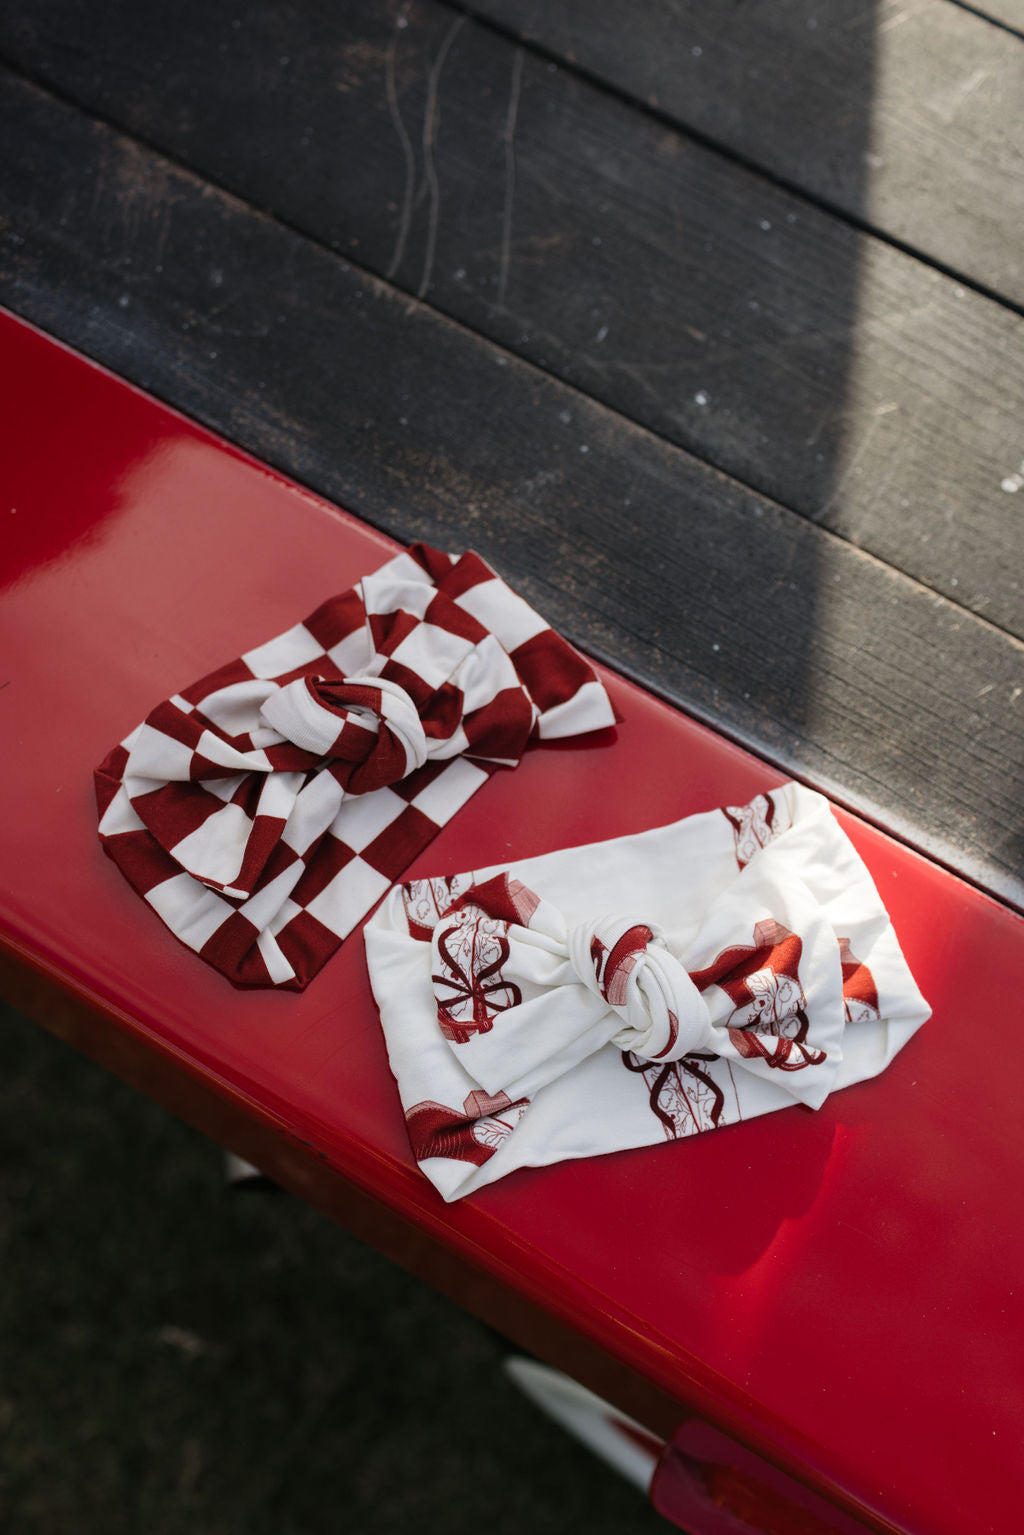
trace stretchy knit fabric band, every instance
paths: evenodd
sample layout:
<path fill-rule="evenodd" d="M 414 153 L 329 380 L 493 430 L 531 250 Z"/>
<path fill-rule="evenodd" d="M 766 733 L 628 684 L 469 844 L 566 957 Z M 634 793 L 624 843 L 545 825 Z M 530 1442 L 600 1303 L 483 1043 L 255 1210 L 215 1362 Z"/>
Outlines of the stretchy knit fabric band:
<path fill-rule="evenodd" d="M 817 1109 L 832 1090 L 877 1074 L 929 1015 L 869 874 L 822 796 L 791 783 L 745 805 L 693 816 L 668 827 L 465 875 L 416 881 L 394 890 L 365 930 L 370 973 L 415 1156 L 445 1198 L 455 1199 L 517 1168 L 671 1140 L 799 1102 Z"/>
<path fill-rule="evenodd" d="M 499 766 L 514 766 L 530 740 L 576 735 L 614 724 L 614 711 L 592 668 L 473 552 L 456 557 L 417 545 L 320 607 L 303 622 L 160 704 L 96 771 L 101 837 L 105 850 L 176 935 L 237 985 L 302 989 L 409 863 Z"/>

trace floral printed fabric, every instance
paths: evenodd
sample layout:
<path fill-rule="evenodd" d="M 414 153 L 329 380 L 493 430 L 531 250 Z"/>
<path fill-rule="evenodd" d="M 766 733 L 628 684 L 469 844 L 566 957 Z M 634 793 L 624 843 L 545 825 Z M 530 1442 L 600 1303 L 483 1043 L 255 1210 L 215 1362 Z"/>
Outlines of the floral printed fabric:
<path fill-rule="evenodd" d="M 180 940 L 238 985 L 302 989 L 416 855 L 499 766 L 514 766 L 530 741 L 593 731 L 614 724 L 614 711 L 592 667 L 473 552 L 456 557 L 419 545 L 395 558 L 292 628 L 161 703 L 96 770 L 101 842 L 132 884 Z"/>
<path fill-rule="evenodd" d="M 453 877 L 422 880 L 394 889 L 365 931 L 370 973 L 415 1156 L 446 1200 L 457 1198 L 517 1168 L 677 1139 L 799 1102 L 817 1109 L 831 1091 L 878 1073 L 929 1015 L 868 872 L 821 795 L 791 783 L 744 806 L 731 806 L 637 835 Z"/>

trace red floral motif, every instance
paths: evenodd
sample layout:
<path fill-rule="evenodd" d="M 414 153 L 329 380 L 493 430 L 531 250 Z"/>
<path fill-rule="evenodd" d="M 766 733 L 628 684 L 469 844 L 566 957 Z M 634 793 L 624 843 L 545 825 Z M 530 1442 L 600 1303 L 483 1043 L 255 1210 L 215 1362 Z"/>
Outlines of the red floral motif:
<path fill-rule="evenodd" d="M 414 1155 L 417 1161 L 432 1157 L 466 1161 L 478 1166 L 486 1162 L 511 1133 L 530 1103 L 525 1098 L 513 1103 L 504 1092 L 491 1097 L 480 1091 L 474 1091 L 464 1100 L 463 1113 L 432 1101 L 419 1102 L 406 1113 L 406 1121 Z"/>
<path fill-rule="evenodd" d="M 839 938 L 843 983 L 844 1012 L 847 1022 L 859 1022 L 877 1020 L 880 1016 L 877 990 L 871 971 L 852 954 L 849 938 Z"/>
<path fill-rule="evenodd" d="M 747 805 L 739 807 L 730 806 L 723 809 L 723 813 L 733 828 L 737 864 L 741 869 L 765 846 L 784 829 L 775 801 L 767 795 L 759 794 Z"/>
<path fill-rule="evenodd" d="M 481 915 L 476 905 L 465 907 L 459 920 L 438 934 L 438 951 L 443 973 L 432 975 L 439 1024 L 443 1035 L 453 1043 L 463 1044 L 475 1035 L 490 1032 L 496 1014 L 521 1003 L 523 994 L 517 985 L 503 978 L 501 971 L 509 956 L 508 924 L 497 919 Z"/>
<path fill-rule="evenodd" d="M 506 924 L 528 926 L 539 904 L 539 898 L 536 894 L 506 871 L 492 877 L 485 882 L 471 885 L 460 893 L 458 899 L 452 902 L 453 908 L 473 907 Z"/>
<path fill-rule="evenodd" d="M 401 887 L 403 903 L 411 937 L 421 941 L 429 941 L 438 920 L 445 915 L 454 903 L 471 884 L 471 876 L 463 874 L 450 877 L 431 878 L 408 882 Z"/>
<path fill-rule="evenodd" d="M 744 1059 L 760 1058 L 773 1068 L 791 1072 L 824 1062 L 827 1052 L 814 1049 L 805 1043 L 809 1028 L 805 996 L 799 978 L 799 965 L 802 952 L 802 940 L 771 918 L 755 925 L 752 947 L 738 946 L 724 950 L 706 970 L 691 973 L 693 981 L 701 993 L 714 984 L 726 992 L 735 1006 L 726 1023 L 731 1041 Z"/>
<path fill-rule="evenodd" d="M 729 1122 L 741 1119 L 731 1064 L 725 1063 L 728 1089 L 718 1084 L 707 1070 L 707 1064 L 718 1059 L 710 1053 L 695 1052 L 679 1060 L 660 1066 L 624 1051 L 622 1058 L 625 1068 L 643 1076 L 648 1087 L 651 1110 L 662 1124 L 667 1139 L 678 1139 L 717 1127 L 727 1107 L 731 1109 Z"/>

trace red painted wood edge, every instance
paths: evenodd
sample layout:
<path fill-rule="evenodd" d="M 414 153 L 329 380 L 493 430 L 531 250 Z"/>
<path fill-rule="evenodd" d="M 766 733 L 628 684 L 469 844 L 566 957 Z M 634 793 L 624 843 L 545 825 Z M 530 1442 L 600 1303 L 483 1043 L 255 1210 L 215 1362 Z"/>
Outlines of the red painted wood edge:
<path fill-rule="evenodd" d="M 387 557 L 392 544 L 16 320 L 0 319 L 6 447 L 0 609 L 3 803 L 12 809 L 0 833 L 0 939 L 31 991 L 43 974 L 53 995 L 77 997 L 100 1059 L 131 1040 L 135 1075 L 191 1085 L 202 1120 L 220 1102 L 234 1125 L 237 1150 L 248 1123 L 315 1202 L 329 1203 L 346 1184 L 476 1283 L 586 1344 L 652 1393 L 647 1415 L 619 1395 L 620 1405 L 663 1433 L 666 1402 L 700 1413 L 873 1528 L 954 1535 L 1015 1527 L 1024 1326 L 1019 1300 L 1024 1234 L 1007 1201 L 1024 1171 L 1020 1058 L 978 1049 L 1012 1029 L 1024 980 L 1024 921 L 856 818 L 841 816 L 876 879 L 934 1017 L 881 1078 L 836 1095 L 817 1116 L 798 1108 L 683 1143 L 518 1174 L 456 1206 L 444 1206 L 413 1167 L 356 940 L 299 997 L 236 993 L 173 940 L 99 852 L 91 796 L 91 768 L 156 700 L 277 631 Z M 448 872 L 638 829 L 750 795 L 780 778 L 762 762 L 618 678 L 609 679 L 623 720 L 615 743 L 533 751 L 517 771 L 495 777 L 410 871 Z"/>

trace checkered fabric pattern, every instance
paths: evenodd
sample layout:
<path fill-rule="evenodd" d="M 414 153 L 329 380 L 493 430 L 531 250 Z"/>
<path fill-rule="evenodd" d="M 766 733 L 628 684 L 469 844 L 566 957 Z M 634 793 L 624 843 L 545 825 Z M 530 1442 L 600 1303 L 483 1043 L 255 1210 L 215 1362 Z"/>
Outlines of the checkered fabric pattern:
<path fill-rule="evenodd" d="M 499 766 L 514 766 L 530 740 L 569 736 L 613 725 L 614 711 L 591 666 L 472 551 L 456 557 L 418 545 L 320 606 L 309 618 L 160 704 L 96 769 L 101 843 L 129 880 L 181 941 L 239 986 L 302 989 L 413 859 Z"/>

